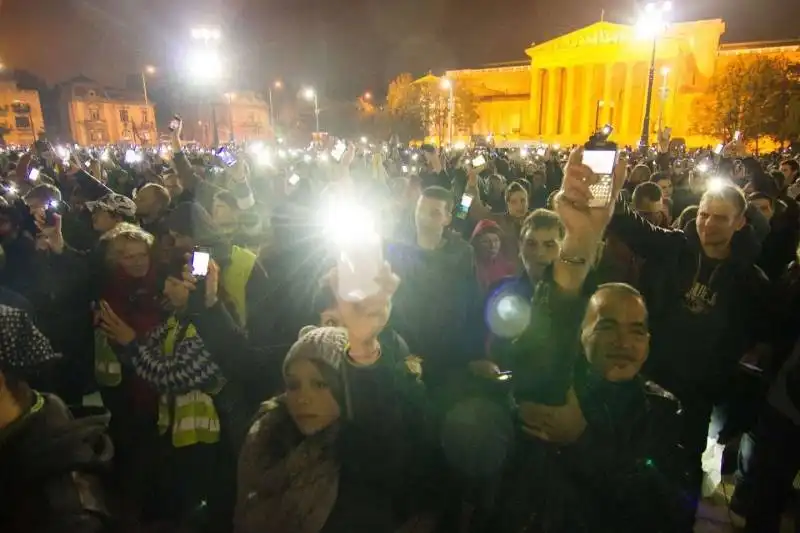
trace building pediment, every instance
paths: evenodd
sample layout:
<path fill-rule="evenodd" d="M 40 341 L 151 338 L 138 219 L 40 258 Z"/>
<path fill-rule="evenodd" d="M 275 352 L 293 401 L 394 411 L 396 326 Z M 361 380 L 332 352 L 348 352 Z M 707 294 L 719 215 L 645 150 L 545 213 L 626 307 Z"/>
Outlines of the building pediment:
<path fill-rule="evenodd" d="M 526 50 L 527 55 L 533 57 L 533 54 L 545 52 L 554 52 L 560 50 L 614 44 L 630 41 L 634 38 L 633 30 L 630 26 L 605 22 L 599 22 L 537 45 L 534 45 Z"/>

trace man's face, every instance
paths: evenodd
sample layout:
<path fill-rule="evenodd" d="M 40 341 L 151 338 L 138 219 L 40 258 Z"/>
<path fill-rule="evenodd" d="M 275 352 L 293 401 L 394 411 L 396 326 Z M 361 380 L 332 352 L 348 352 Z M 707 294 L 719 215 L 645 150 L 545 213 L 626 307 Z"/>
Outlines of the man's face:
<path fill-rule="evenodd" d="M 662 200 L 654 201 L 644 200 L 640 200 L 635 209 L 639 215 L 654 225 L 661 226 L 664 220 L 664 208 Z"/>
<path fill-rule="evenodd" d="M 141 218 L 145 218 L 159 215 L 161 211 L 164 207 L 153 189 L 146 188 L 139 191 L 134 200 L 136 207 L 136 213 Z"/>
<path fill-rule="evenodd" d="M 540 279 L 546 268 L 553 263 L 559 255 L 561 248 L 561 235 L 558 227 L 551 228 L 537 228 L 525 230 L 521 236 L 520 256 L 528 276 L 532 279 Z"/>
<path fill-rule="evenodd" d="M 518 191 L 510 195 L 507 204 L 508 213 L 514 218 L 520 219 L 526 216 L 528 209 L 528 201 L 527 194 L 523 191 Z"/>
<path fill-rule="evenodd" d="M 119 221 L 119 219 L 107 211 L 100 209 L 96 209 L 92 214 L 92 224 L 95 231 L 102 234 L 114 228 Z"/>
<path fill-rule="evenodd" d="M 174 199 L 181 195 L 183 192 L 183 188 L 179 178 L 176 174 L 169 174 L 164 179 L 164 185 L 170 193 L 170 197 Z"/>
<path fill-rule="evenodd" d="M 770 200 L 763 198 L 757 198 L 749 201 L 749 203 L 757 209 L 764 215 L 767 220 L 771 220 L 774 214 L 772 203 Z"/>
<path fill-rule="evenodd" d="M 701 244 L 713 246 L 721 246 L 729 244 L 735 232 L 742 228 L 745 222 L 743 214 L 737 213 L 736 206 L 729 202 L 718 198 L 703 197 L 700 203 L 696 220 L 696 225 Z"/>
<path fill-rule="evenodd" d="M 417 203 L 415 214 L 415 219 L 417 230 L 424 233 L 437 234 L 441 234 L 451 221 L 451 215 L 446 201 L 421 196 Z"/>
<path fill-rule="evenodd" d="M 476 249 L 477 254 L 481 257 L 489 259 L 494 259 L 499 254 L 501 247 L 501 240 L 499 235 L 494 232 L 484 232 L 477 237 L 475 241 Z"/>
<path fill-rule="evenodd" d="M 665 199 L 671 199 L 673 192 L 673 182 L 669 179 L 661 179 L 656 182 L 662 192 L 662 197 Z"/>
<path fill-rule="evenodd" d="M 789 165 L 785 163 L 780 165 L 780 170 L 784 177 L 784 186 L 791 185 L 798 176 L 797 176 Z"/>
<path fill-rule="evenodd" d="M 598 292 L 591 298 L 582 329 L 581 340 L 588 361 L 594 370 L 607 381 L 616 382 L 628 381 L 637 376 L 648 355 L 650 338 L 647 322 L 646 310 L 643 301 L 637 296 L 620 291 L 606 289 Z"/>

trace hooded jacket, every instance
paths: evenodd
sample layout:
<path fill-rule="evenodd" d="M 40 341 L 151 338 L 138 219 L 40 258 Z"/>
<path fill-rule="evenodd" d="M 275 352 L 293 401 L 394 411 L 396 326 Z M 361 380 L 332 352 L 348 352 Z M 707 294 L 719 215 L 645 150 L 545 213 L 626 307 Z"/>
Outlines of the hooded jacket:
<path fill-rule="evenodd" d="M 636 254 L 647 261 L 641 273 L 641 288 L 647 302 L 652 332 L 651 351 L 645 370 L 648 375 L 677 395 L 685 406 L 699 400 L 706 405 L 719 397 L 742 355 L 757 342 L 771 338 L 769 312 L 770 293 L 767 278 L 754 264 L 761 248 L 751 226 L 746 226 L 732 237 L 730 257 L 722 261 L 714 261 L 704 256 L 695 225 L 688 225 L 684 231 L 658 228 L 641 218 L 619 201 L 609 227 Z"/>
<path fill-rule="evenodd" d="M 106 432 L 109 416 L 105 414 L 74 419 L 61 400 L 52 395 L 36 395 L 39 401 L 29 413 L 0 432 L 0 495 L 0 531 L 7 533 L 99 533 L 108 530 L 109 515 L 100 479 L 110 465 L 113 449 Z"/>
<path fill-rule="evenodd" d="M 516 272 L 516 264 L 508 259 L 508 255 L 501 244 L 501 248 L 497 256 L 490 258 L 482 257 L 476 253 L 476 273 L 478 281 L 483 292 L 485 292 L 494 284 L 505 277 L 514 275 Z M 472 234 L 470 241 L 474 249 L 476 240 L 481 235 L 492 232 L 499 236 L 504 245 L 505 233 L 497 223 L 491 220 L 484 219 L 477 224 Z"/>

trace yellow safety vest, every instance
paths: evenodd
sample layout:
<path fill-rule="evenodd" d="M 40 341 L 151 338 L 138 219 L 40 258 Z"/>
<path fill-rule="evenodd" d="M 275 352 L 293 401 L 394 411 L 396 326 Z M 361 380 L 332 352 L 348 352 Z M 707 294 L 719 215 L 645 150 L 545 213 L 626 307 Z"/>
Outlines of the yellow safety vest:
<path fill-rule="evenodd" d="M 116 387 L 122 382 L 122 372 L 121 365 L 116 355 L 110 345 L 106 334 L 101 329 L 95 329 L 94 334 L 95 374 L 96 382 L 100 385 L 106 387 Z"/>
<path fill-rule="evenodd" d="M 231 299 L 236 311 L 239 325 L 244 326 L 246 323 L 246 288 L 248 280 L 256 262 L 257 256 L 247 249 L 232 245 L 231 262 L 225 269 L 221 277 L 221 282 L 225 292 Z"/>
<path fill-rule="evenodd" d="M 160 435 L 165 435 L 171 424 L 172 428 L 172 443 L 176 448 L 189 446 L 200 443 L 212 444 L 218 442 L 220 438 L 220 420 L 211 396 L 199 390 L 195 390 L 186 394 L 175 396 L 163 395 L 159 398 L 158 419 L 157 423 Z M 174 316 L 168 319 L 168 332 L 163 344 L 163 357 L 171 357 L 174 353 L 179 324 Z M 184 338 L 193 337 L 197 335 L 196 329 L 190 324 L 186 330 Z M 170 398 L 175 401 L 170 414 Z"/>

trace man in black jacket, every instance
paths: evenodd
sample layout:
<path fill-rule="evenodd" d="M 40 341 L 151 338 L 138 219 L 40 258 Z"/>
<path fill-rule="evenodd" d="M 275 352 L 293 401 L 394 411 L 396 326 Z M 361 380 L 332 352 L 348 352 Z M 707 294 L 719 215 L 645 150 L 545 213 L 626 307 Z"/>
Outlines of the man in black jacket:
<path fill-rule="evenodd" d="M 649 351 L 648 314 L 641 294 L 628 285 L 619 283 L 601 285 L 587 303 L 583 295 L 585 280 L 610 213 L 608 209 L 593 209 L 586 206 L 588 187 L 595 177 L 578 160 L 579 152 L 571 156 L 557 210 L 566 228 L 562 250 L 549 275 L 535 287 L 531 327 L 517 342 L 517 356 L 512 364 L 514 372 L 514 395 L 518 403 L 521 432 L 498 499 L 502 506 L 497 518 L 503 531 L 535 530 L 549 532 L 678 531 L 676 521 L 682 503 L 677 482 L 672 478 L 673 464 L 681 462 L 677 442 L 680 405 L 674 397 L 659 386 L 638 377 Z M 620 183 L 625 171 L 622 166 L 617 171 Z"/>
<path fill-rule="evenodd" d="M 632 212 L 622 201 L 608 227 L 627 244 L 633 252 L 647 261 L 641 275 L 643 293 L 648 305 L 653 340 L 651 354 L 644 373 L 675 394 L 684 407 L 683 445 L 687 451 L 686 486 L 698 499 L 702 477 L 700 458 L 706 446 L 710 416 L 713 405 L 720 402 L 741 357 L 758 343 L 769 339 L 769 288 L 766 276 L 754 265 L 759 253 L 758 242 L 744 216 L 747 203 L 741 190 L 730 183 L 707 190 L 701 200 L 696 221 L 683 231 L 658 228 Z M 690 527 L 693 517 L 686 516 L 686 528 Z"/>
<path fill-rule="evenodd" d="M 69 533 L 99 533 L 108 530 L 108 511 L 98 475 L 109 467 L 112 454 L 111 442 L 106 434 L 108 415 L 74 419 L 60 398 L 35 392 L 27 385 L 27 377 L 57 358 L 46 338 L 37 330 L 26 312 L 0 305 L 0 331 L 2 338 L 0 345 L 0 473 L 0 531 L 7 533 L 47 533 L 54 531 Z"/>

